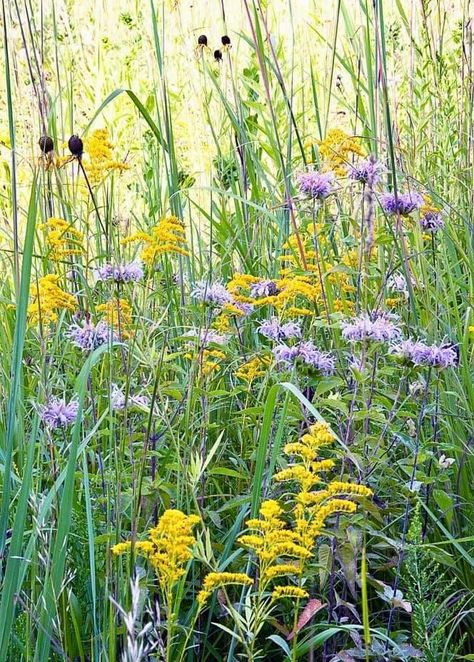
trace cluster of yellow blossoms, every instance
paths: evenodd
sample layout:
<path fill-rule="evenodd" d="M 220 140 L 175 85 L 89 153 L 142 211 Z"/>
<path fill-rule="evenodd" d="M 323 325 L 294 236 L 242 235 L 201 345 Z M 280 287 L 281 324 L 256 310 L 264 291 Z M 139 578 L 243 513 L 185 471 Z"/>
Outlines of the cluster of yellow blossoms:
<path fill-rule="evenodd" d="M 347 174 L 347 168 L 353 156 L 359 156 L 363 157 L 367 155 L 362 147 L 360 139 L 350 135 L 338 128 L 334 128 L 329 130 L 324 140 L 318 141 L 317 144 L 323 167 L 326 170 L 332 170 L 337 176 L 343 176 Z"/>
<path fill-rule="evenodd" d="M 126 163 L 117 161 L 113 157 L 113 151 L 114 145 L 110 142 L 109 133 L 107 128 L 94 130 L 89 136 L 84 139 L 84 147 L 88 158 L 83 163 L 91 184 L 99 184 L 111 170 L 122 171 L 130 168 Z"/>
<path fill-rule="evenodd" d="M 193 361 L 197 359 L 199 360 L 199 367 L 201 376 L 206 377 L 218 371 L 222 366 L 222 361 L 226 359 L 226 356 L 224 352 L 218 349 L 202 349 L 201 354 L 194 352 L 189 352 L 184 355 L 186 359 Z"/>
<path fill-rule="evenodd" d="M 238 368 L 235 373 L 236 377 L 250 383 L 256 379 L 265 375 L 273 360 L 268 356 L 257 356 L 247 361 Z"/>
<path fill-rule="evenodd" d="M 105 303 L 97 306 L 97 312 L 103 314 L 103 318 L 109 327 L 115 330 L 121 338 L 126 338 L 130 337 L 130 331 L 133 325 L 132 318 L 132 309 L 130 304 L 126 299 L 118 298 L 113 298 Z"/>
<path fill-rule="evenodd" d="M 157 257 L 170 253 L 179 254 L 187 256 L 189 252 L 186 247 L 187 245 L 185 233 L 184 223 L 175 216 L 168 216 L 161 219 L 157 225 L 151 228 L 149 232 L 138 232 L 122 240 L 122 244 L 134 242 L 140 242 L 144 244 L 140 257 L 143 262 L 149 266 L 153 265 Z"/>
<path fill-rule="evenodd" d="M 49 256 L 51 260 L 58 261 L 63 260 L 72 255 L 80 255 L 83 251 L 83 241 L 84 237 L 82 233 L 74 228 L 71 223 L 61 218 L 52 217 L 47 221 L 39 226 L 45 235 L 46 243 L 49 249 Z"/>
<path fill-rule="evenodd" d="M 317 539 L 323 533 L 326 520 L 335 513 L 354 513 L 357 508 L 356 502 L 346 497 L 371 497 L 372 491 L 365 486 L 341 481 L 326 482 L 320 474 L 334 468 L 334 461 L 330 459 L 318 459 L 320 449 L 333 443 L 335 438 L 326 423 L 318 422 L 311 427 L 308 433 L 295 442 L 288 443 L 284 448 L 284 453 L 295 460 L 273 477 L 276 482 L 289 482 L 295 485 L 296 489 L 285 509 L 275 500 L 264 501 L 260 507 L 259 518 L 250 519 L 246 523 L 250 533 L 241 536 L 239 542 L 256 556 L 258 567 L 258 590 L 261 595 L 267 591 L 270 583 L 287 576 L 298 580 L 298 584 L 282 584 L 274 585 L 270 595 L 273 600 L 288 597 L 299 599 L 310 597 L 308 593 L 301 585 L 306 563 L 312 558 Z M 241 573 L 210 573 L 199 596 L 200 605 L 204 603 L 214 588 L 231 583 L 250 585 L 253 578 Z M 288 524 L 284 513 L 290 510 L 292 521 Z M 232 576 L 232 581 L 226 581 Z"/>
<path fill-rule="evenodd" d="M 172 587 L 185 573 L 185 566 L 192 557 L 192 548 L 196 541 L 192 531 L 195 526 L 202 520 L 196 515 L 186 515 L 180 510 L 169 509 L 164 512 L 157 525 L 149 531 L 149 538 L 144 541 L 138 541 L 134 543 L 134 550 L 148 559 L 156 574 L 161 588 L 165 593 L 169 591 Z M 130 551 L 132 547 L 131 541 L 119 543 L 111 549 L 116 556 Z"/>
<path fill-rule="evenodd" d="M 55 274 L 49 274 L 40 278 L 37 282 L 31 285 L 30 292 L 31 302 L 28 307 L 28 319 L 31 326 L 40 322 L 44 325 L 58 321 L 58 310 L 68 310 L 72 312 L 76 309 L 77 305 L 76 299 L 70 294 L 61 289 L 58 284 L 60 276 Z"/>

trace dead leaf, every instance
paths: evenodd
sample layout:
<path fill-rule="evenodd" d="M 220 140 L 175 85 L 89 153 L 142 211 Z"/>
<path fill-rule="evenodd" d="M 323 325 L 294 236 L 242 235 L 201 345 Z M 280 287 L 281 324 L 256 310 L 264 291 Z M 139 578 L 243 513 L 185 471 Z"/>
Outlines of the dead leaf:
<path fill-rule="evenodd" d="M 296 627 L 287 637 L 288 641 L 292 640 L 295 635 L 302 629 L 317 612 L 326 606 L 326 604 L 323 604 L 320 600 L 316 599 L 310 599 L 299 616 L 298 621 Z"/>

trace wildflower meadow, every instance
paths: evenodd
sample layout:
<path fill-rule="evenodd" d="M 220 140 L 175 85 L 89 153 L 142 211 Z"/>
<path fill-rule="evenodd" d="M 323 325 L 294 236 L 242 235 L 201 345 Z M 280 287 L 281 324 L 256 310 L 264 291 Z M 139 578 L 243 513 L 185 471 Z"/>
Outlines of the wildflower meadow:
<path fill-rule="evenodd" d="M 466 0 L 2 0 L 0 104 L 0 662 L 279 661 L 334 662 L 416 660 L 435 662 L 474 660 L 474 4 Z"/>

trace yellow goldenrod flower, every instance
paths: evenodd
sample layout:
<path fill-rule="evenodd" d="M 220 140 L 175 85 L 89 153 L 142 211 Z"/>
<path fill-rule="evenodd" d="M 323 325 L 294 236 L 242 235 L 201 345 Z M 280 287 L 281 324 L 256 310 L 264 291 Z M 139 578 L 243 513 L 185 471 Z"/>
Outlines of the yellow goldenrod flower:
<path fill-rule="evenodd" d="M 182 511 L 170 509 L 165 511 L 159 520 L 157 526 L 149 530 L 149 539 L 144 541 L 137 541 L 134 547 L 137 553 L 145 556 L 155 570 L 158 580 L 163 591 L 169 590 L 185 574 L 185 566 L 192 557 L 192 547 L 197 542 L 192 532 L 193 527 L 201 521 L 200 517 L 196 515 L 185 515 Z M 117 544 L 112 549 L 113 553 L 117 555 L 131 550 L 131 542 Z"/>
<path fill-rule="evenodd" d="M 121 244 L 136 242 L 140 242 L 144 244 L 140 257 L 144 263 L 150 266 L 153 265 L 158 257 L 165 254 L 173 254 L 189 255 L 189 251 L 186 248 L 187 244 L 185 234 L 184 224 L 181 220 L 174 216 L 168 216 L 161 219 L 158 224 L 150 229 L 149 233 L 143 232 L 138 232 L 122 240 Z"/>
<path fill-rule="evenodd" d="M 232 585 L 238 585 L 249 586 L 253 584 L 253 579 L 244 573 L 218 572 L 211 572 L 205 577 L 202 588 L 197 597 L 197 601 L 199 605 L 203 605 L 207 600 L 215 589 L 223 586 Z"/>
<path fill-rule="evenodd" d="M 299 587 L 293 586 L 276 586 L 272 592 L 272 599 L 275 600 L 287 597 L 287 598 L 302 599 L 308 598 L 309 596 L 308 592 L 303 589 Z"/>
<path fill-rule="evenodd" d="M 268 368 L 271 364 L 271 359 L 267 356 L 260 356 L 249 360 L 240 366 L 235 372 L 236 377 L 250 383 L 257 378 L 265 376 L 267 372 Z"/>
<path fill-rule="evenodd" d="M 51 322 L 56 322 L 58 318 L 57 311 L 63 309 L 73 312 L 77 306 L 76 300 L 74 296 L 62 290 L 58 284 L 60 277 L 54 274 L 50 274 L 40 278 L 36 283 L 31 285 L 30 290 L 31 302 L 28 307 L 28 318 L 31 325 L 37 324 L 41 320 L 41 324 L 47 324 Z"/>
<path fill-rule="evenodd" d="M 57 261 L 62 260 L 72 255 L 79 255 L 84 251 L 82 243 L 84 238 L 82 233 L 74 228 L 72 224 L 63 219 L 52 217 L 38 227 L 44 232 L 47 244 L 50 250 L 49 257 L 53 260 Z"/>
<path fill-rule="evenodd" d="M 324 140 L 317 142 L 324 169 L 328 169 L 333 170 L 337 175 L 344 176 L 347 172 L 347 168 L 352 156 L 365 156 L 365 152 L 361 146 L 360 139 L 349 135 L 337 127 L 329 130 Z"/>
<path fill-rule="evenodd" d="M 264 571 L 260 578 L 262 582 L 266 582 L 270 581 L 275 578 L 287 575 L 300 575 L 303 570 L 302 566 L 294 564 L 278 564 L 276 565 L 267 567 Z"/>
<path fill-rule="evenodd" d="M 351 494 L 368 497 L 373 495 L 373 491 L 369 488 L 363 485 L 345 482 L 337 481 L 332 481 L 328 486 L 328 492 L 330 495 L 341 494 Z"/>
<path fill-rule="evenodd" d="M 120 298 L 112 298 L 104 304 L 100 304 L 97 308 L 97 313 L 103 313 L 103 319 L 107 322 L 108 326 L 114 329 L 122 338 L 126 338 L 130 337 L 130 332 L 132 325 L 132 308 L 127 300 Z"/>
<path fill-rule="evenodd" d="M 114 170 L 121 171 L 128 169 L 130 167 L 125 163 L 116 161 L 113 157 L 113 144 L 110 142 L 108 128 L 94 130 L 89 137 L 84 138 L 84 146 L 87 157 L 82 161 L 89 180 L 92 185 L 99 184 L 109 172 Z"/>

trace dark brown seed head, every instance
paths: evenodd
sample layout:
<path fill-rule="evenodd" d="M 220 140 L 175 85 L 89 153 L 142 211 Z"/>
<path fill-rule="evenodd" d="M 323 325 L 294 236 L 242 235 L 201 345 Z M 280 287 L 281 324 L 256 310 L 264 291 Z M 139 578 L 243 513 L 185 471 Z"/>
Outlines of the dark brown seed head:
<path fill-rule="evenodd" d="M 224 47 L 225 46 L 230 46 L 231 42 L 229 36 L 225 35 L 221 37 L 221 41 Z"/>
<path fill-rule="evenodd" d="M 74 156 L 81 157 L 83 153 L 84 149 L 83 142 L 77 135 L 72 135 L 69 139 L 68 144 L 69 150 Z"/>
<path fill-rule="evenodd" d="M 208 40 L 206 35 L 203 34 L 198 37 L 198 45 L 205 46 L 209 45 L 208 44 Z"/>
<path fill-rule="evenodd" d="M 41 136 L 38 142 L 40 149 L 44 154 L 48 154 L 49 152 L 53 151 L 54 147 L 54 143 L 52 138 L 50 136 L 44 135 L 42 136 Z"/>
<path fill-rule="evenodd" d="M 222 61 L 222 52 L 218 49 L 214 51 L 214 57 L 216 61 Z"/>

